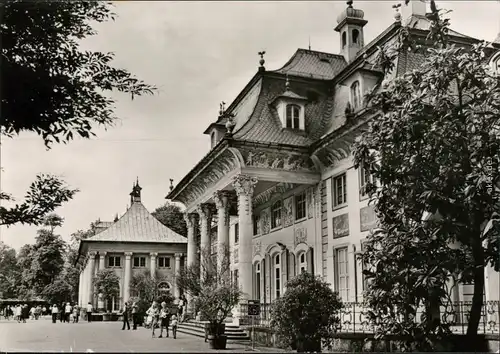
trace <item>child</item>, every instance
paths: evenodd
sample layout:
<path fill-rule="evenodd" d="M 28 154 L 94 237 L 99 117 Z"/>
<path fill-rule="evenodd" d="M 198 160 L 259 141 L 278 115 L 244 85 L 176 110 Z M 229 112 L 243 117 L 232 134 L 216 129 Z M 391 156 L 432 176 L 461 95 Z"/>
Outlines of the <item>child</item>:
<path fill-rule="evenodd" d="M 160 321 L 160 334 L 159 338 L 162 338 L 163 330 L 165 327 L 166 331 L 166 337 L 169 337 L 169 313 L 167 307 L 166 302 L 162 302 L 161 305 L 161 309 L 159 315 Z"/>
<path fill-rule="evenodd" d="M 177 324 L 178 322 L 176 315 L 173 315 L 171 320 L 171 324 L 172 328 L 173 338 L 176 339 Z M 167 337 L 168 335 L 168 328 L 167 330 Z"/>
<path fill-rule="evenodd" d="M 157 302 L 156 301 L 152 303 L 154 304 L 150 310 L 150 314 L 152 318 L 152 338 L 156 337 L 155 336 L 155 329 L 158 323 L 159 317 L 159 311 Z"/>

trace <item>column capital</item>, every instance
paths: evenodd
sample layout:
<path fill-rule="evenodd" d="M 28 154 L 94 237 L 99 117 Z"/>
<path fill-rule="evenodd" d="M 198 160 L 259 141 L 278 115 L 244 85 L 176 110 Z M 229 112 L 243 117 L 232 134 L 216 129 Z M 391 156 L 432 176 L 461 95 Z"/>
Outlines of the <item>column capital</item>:
<path fill-rule="evenodd" d="M 258 179 L 255 177 L 253 177 L 245 175 L 238 175 L 233 178 L 233 186 L 238 196 L 252 196 L 256 183 L 257 185 Z"/>
<path fill-rule="evenodd" d="M 174 255 L 176 259 L 179 258 L 183 257 L 183 253 L 175 253 Z"/>
<path fill-rule="evenodd" d="M 126 258 L 130 259 L 130 258 L 133 254 L 133 252 L 124 252 Z"/>
<path fill-rule="evenodd" d="M 222 190 L 214 192 L 213 197 L 215 204 L 217 209 L 225 209 L 228 207 L 229 203 L 229 198 L 230 194 L 229 192 L 224 190 Z"/>
<path fill-rule="evenodd" d="M 103 251 L 99 251 L 99 256 L 101 257 L 105 257 L 107 253 L 108 252 Z"/>
<path fill-rule="evenodd" d="M 158 255 L 158 253 L 156 252 L 151 252 L 150 255 L 152 257 L 157 257 Z"/>
<path fill-rule="evenodd" d="M 92 251 L 88 252 L 88 254 L 90 258 L 90 260 L 94 259 L 91 257 L 95 257 L 97 254 L 97 252 L 95 251 Z"/>
<path fill-rule="evenodd" d="M 193 228 L 196 224 L 197 219 L 196 221 L 198 215 L 195 213 L 183 213 L 183 216 L 188 228 Z"/>
<path fill-rule="evenodd" d="M 215 209 L 213 205 L 214 204 L 204 203 L 197 206 L 197 211 L 199 215 L 201 220 L 205 220 L 210 221 L 211 218 L 214 213 Z"/>

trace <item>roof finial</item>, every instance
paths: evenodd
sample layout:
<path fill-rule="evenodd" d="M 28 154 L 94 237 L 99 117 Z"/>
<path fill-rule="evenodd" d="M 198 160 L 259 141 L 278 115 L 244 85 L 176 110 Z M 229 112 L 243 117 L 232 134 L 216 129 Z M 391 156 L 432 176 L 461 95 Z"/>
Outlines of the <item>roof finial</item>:
<path fill-rule="evenodd" d="M 265 64 L 264 56 L 266 53 L 265 51 L 261 51 L 259 52 L 258 53 L 258 54 L 261 58 L 259 62 L 260 64 L 259 71 L 265 71 L 264 63 Z"/>
<path fill-rule="evenodd" d="M 137 175 L 136 182 L 136 186 L 139 186 L 139 182 L 138 177 Z"/>
<path fill-rule="evenodd" d="M 289 77 L 287 73 L 286 75 L 286 84 L 285 82 L 286 91 L 290 91 L 290 86 Z"/>
<path fill-rule="evenodd" d="M 309 35 L 309 44 L 308 47 L 310 51 L 311 49 L 311 38 Z"/>
<path fill-rule="evenodd" d="M 346 2 L 349 8 L 350 8 L 354 7 L 352 6 L 353 4 L 353 0 L 349 0 Z"/>
<path fill-rule="evenodd" d="M 225 102 L 223 101 L 222 100 L 220 104 L 219 117 L 222 117 L 225 113 Z"/>
<path fill-rule="evenodd" d="M 169 179 L 170 183 L 170 187 L 169 185 L 170 193 L 173 189 L 173 181 L 175 181 L 171 178 Z"/>
<path fill-rule="evenodd" d="M 395 10 L 394 18 L 396 22 L 401 22 L 402 16 L 400 12 L 399 13 L 399 8 L 402 6 L 401 3 L 396 4 L 392 5 L 392 9 L 393 7 Z"/>

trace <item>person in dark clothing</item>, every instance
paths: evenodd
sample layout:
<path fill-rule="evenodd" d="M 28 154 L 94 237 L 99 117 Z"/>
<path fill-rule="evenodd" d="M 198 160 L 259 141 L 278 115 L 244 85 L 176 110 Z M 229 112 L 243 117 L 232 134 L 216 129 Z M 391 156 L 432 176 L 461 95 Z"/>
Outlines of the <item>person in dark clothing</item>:
<path fill-rule="evenodd" d="M 131 309 L 126 301 L 124 304 L 123 312 L 122 310 L 123 321 L 123 325 L 122 330 L 125 330 L 125 326 L 127 325 L 129 331 L 130 329 L 129 318 L 131 310 Z"/>
<path fill-rule="evenodd" d="M 132 316 L 133 326 L 133 330 L 137 330 L 138 318 L 138 306 L 136 302 L 133 302 L 132 307 Z"/>
<path fill-rule="evenodd" d="M 29 318 L 29 308 L 27 304 L 25 304 L 22 309 L 22 322 L 25 323 L 26 323 L 26 319 Z"/>

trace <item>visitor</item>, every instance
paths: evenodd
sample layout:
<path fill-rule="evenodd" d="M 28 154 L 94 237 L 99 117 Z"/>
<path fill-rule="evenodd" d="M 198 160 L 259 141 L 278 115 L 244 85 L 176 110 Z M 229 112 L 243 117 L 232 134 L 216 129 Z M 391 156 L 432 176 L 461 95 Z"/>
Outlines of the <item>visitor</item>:
<path fill-rule="evenodd" d="M 166 302 L 162 302 L 161 305 L 161 309 L 159 314 L 160 324 L 160 334 L 158 338 L 162 338 L 164 327 L 166 330 L 166 337 L 169 337 L 169 315 L 170 317 L 169 311 L 168 311 Z"/>
<path fill-rule="evenodd" d="M 131 310 L 128 304 L 128 302 L 125 302 L 124 305 L 122 313 L 123 318 L 122 316 L 123 323 L 122 330 L 126 330 L 125 329 L 126 324 L 128 328 L 126 329 L 130 330 L 129 318 L 130 310 Z"/>
<path fill-rule="evenodd" d="M 136 302 L 133 302 L 132 307 L 132 316 L 133 326 L 133 330 L 137 330 L 138 314 L 138 306 Z"/>
<path fill-rule="evenodd" d="M 64 322 L 65 322 L 65 303 L 63 303 L 65 302 L 61 303 L 59 314 L 59 318 L 61 323 Z"/>
<path fill-rule="evenodd" d="M 56 323 L 58 314 L 59 312 L 59 310 L 56 304 L 53 304 L 51 311 L 52 319 L 52 323 Z"/>
<path fill-rule="evenodd" d="M 65 308 L 65 322 L 70 323 L 70 316 L 72 312 L 72 307 L 69 302 L 67 302 Z"/>
<path fill-rule="evenodd" d="M 86 312 L 87 319 L 88 323 L 92 322 L 92 316 L 93 308 L 91 302 L 88 302 Z"/>
<path fill-rule="evenodd" d="M 73 323 L 78 323 L 78 320 L 79 310 L 77 305 L 76 304 L 73 308 Z"/>
<path fill-rule="evenodd" d="M 42 312 L 42 316 L 46 316 L 47 314 L 47 308 L 44 306 L 43 305 Z"/>
<path fill-rule="evenodd" d="M 176 315 L 173 315 L 171 321 L 172 330 L 173 338 L 176 339 L 177 327 L 178 322 L 177 317 Z M 168 331 L 167 332 L 168 334 Z"/>
<path fill-rule="evenodd" d="M 152 306 L 149 311 L 152 319 L 151 325 L 152 327 L 152 338 L 156 337 L 155 336 L 155 329 L 158 324 L 159 318 L 159 312 L 158 303 L 155 301 L 154 300 Z"/>
<path fill-rule="evenodd" d="M 30 315 L 30 309 L 28 305 L 29 304 L 25 304 L 22 308 L 21 313 L 21 315 L 23 323 L 26 323 L 26 319 L 28 319 Z"/>
<path fill-rule="evenodd" d="M 32 306 L 29 310 L 29 319 L 33 320 L 35 316 L 35 308 Z"/>
<path fill-rule="evenodd" d="M 20 304 L 17 304 L 15 308 L 15 318 L 18 322 L 18 324 L 21 320 L 22 311 L 21 306 Z"/>
<path fill-rule="evenodd" d="M 4 316 L 8 321 L 10 318 L 10 314 L 11 316 L 10 311 L 11 313 L 10 305 L 7 305 L 4 309 Z"/>

